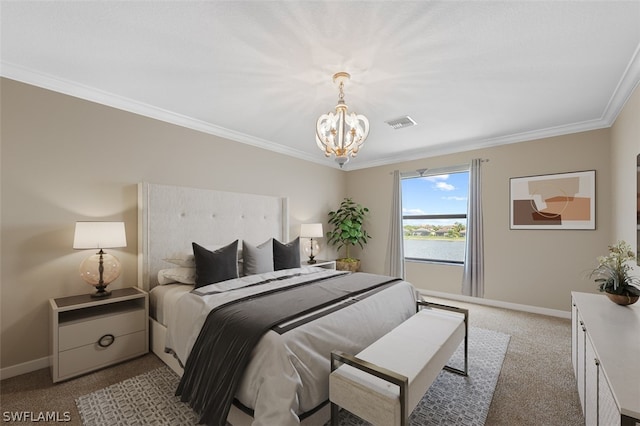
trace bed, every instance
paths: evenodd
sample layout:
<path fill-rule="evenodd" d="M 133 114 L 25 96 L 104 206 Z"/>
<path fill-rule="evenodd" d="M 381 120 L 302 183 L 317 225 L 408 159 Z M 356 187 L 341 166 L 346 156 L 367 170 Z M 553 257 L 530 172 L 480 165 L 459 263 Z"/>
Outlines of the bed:
<path fill-rule="evenodd" d="M 189 367 L 197 357 L 191 353 L 200 343 L 212 312 L 227 308 L 230 293 L 237 299 L 278 301 L 272 293 L 287 287 L 287 294 L 296 292 L 300 295 L 335 293 L 335 286 L 358 285 L 359 290 L 351 294 L 328 299 L 321 303 L 323 315 L 304 307 L 299 313 L 301 318 L 289 316 L 265 333 L 251 349 L 247 364 L 232 395 L 234 399 L 226 419 L 231 425 L 324 425 L 329 418 L 328 387 L 331 350 L 336 349 L 355 354 L 415 313 L 416 291 L 410 284 L 400 280 L 365 274 L 349 274 L 317 267 L 293 267 L 244 275 L 195 289 L 194 285 L 174 282 L 161 271 L 176 268 L 166 260 L 176 257 L 176 253 L 188 253 L 194 242 L 215 252 L 237 240 L 240 248 L 244 242 L 254 248 L 273 239 L 282 243 L 290 242 L 287 198 L 141 183 L 139 189 L 139 285 L 150 293 L 151 348 L 155 354 L 186 380 L 200 370 Z M 245 269 L 241 249 L 238 255 L 240 269 Z M 217 353 L 216 349 L 196 352 Z M 307 297 L 296 299 L 306 303 Z M 266 312 L 276 311 L 268 307 Z"/>

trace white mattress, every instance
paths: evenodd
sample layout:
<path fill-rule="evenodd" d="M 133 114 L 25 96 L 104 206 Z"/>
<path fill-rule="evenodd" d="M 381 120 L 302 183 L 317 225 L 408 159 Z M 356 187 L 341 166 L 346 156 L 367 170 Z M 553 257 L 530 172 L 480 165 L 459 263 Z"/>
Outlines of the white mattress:
<path fill-rule="evenodd" d="M 190 292 L 194 287 L 193 285 L 181 284 L 176 283 L 174 284 L 170 284 L 157 286 L 152 289 L 149 294 L 150 310 L 150 316 L 158 322 L 165 326 L 173 318 L 174 312 L 174 308 L 178 299 L 183 295 Z"/>

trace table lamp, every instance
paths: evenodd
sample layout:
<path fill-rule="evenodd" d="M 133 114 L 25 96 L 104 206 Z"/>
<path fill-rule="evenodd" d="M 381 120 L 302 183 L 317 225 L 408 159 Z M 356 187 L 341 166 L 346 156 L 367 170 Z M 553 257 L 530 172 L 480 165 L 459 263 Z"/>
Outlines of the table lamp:
<path fill-rule="evenodd" d="M 308 246 L 304 246 L 303 250 L 305 251 L 305 254 L 309 255 L 309 259 L 308 264 L 315 264 L 316 262 L 314 254 L 314 249 L 316 250 L 316 254 L 319 250 L 319 245 L 317 241 L 314 241 L 314 238 L 319 238 L 323 237 L 323 229 L 321 223 L 315 223 L 311 224 L 301 224 L 300 237 L 310 239 Z"/>
<path fill-rule="evenodd" d="M 112 293 L 106 290 L 107 285 L 119 277 L 121 270 L 121 266 L 119 260 L 113 255 L 106 253 L 102 249 L 126 247 L 126 235 L 124 222 L 98 222 L 83 221 L 76 222 L 73 249 L 100 249 L 97 253 L 88 257 L 81 263 L 79 271 L 83 279 L 88 283 L 96 287 L 97 292 L 92 294 L 92 297 L 104 297 L 108 296 Z"/>

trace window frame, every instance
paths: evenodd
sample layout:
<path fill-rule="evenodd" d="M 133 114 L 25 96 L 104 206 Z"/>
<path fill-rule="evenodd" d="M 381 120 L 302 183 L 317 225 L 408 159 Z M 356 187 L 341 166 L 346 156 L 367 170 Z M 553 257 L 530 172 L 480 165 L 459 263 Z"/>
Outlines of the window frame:
<path fill-rule="evenodd" d="M 401 180 L 458 173 L 465 173 L 469 174 L 471 170 L 470 163 L 462 165 L 432 169 L 420 169 L 413 172 L 409 172 L 401 173 Z M 405 220 L 436 219 L 465 219 L 466 222 L 468 218 L 468 209 L 469 187 L 467 185 L 467 211 L 463 214 L 440 214 L 418 215 L 402 215 L 403 223 Z M 404 261 L 408 261 L 422 263 L 428 263 L 463 266 L 466 261 L 422 258 L 404 256 Z M 403 226 L 403 245 L 405 240 L 404 229 L 404 223 Z M 466 259 L 466 245 L 464 258 Z M 402 207 L 404 210 L 404 202 Z"/>

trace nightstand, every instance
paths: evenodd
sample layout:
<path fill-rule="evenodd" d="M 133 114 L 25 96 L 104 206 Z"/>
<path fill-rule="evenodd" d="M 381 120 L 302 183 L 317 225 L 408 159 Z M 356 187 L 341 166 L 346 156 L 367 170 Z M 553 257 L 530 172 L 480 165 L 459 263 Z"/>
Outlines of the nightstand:
<path fill-rule="evenodd" d="M 54 383 L 96 370 L 100 368 L 148 353 L 148 294 L 136 287 L 113 290 L 111 296 L 100 299 L 92 298 L 90 294 L 50 299 L 50 347 L 52 351 L 52 361 L 51 370 Z"/>
<path fill-rule="evenodd" d="M 316 259 L 316 263 L 314 264 L 309 264 L 308 261 L 302 261 L 301 264 L 303 266 L 314 266 L 321 267 L 327 269 L 336 269 L 336 261 L 324 260 Z"/>

